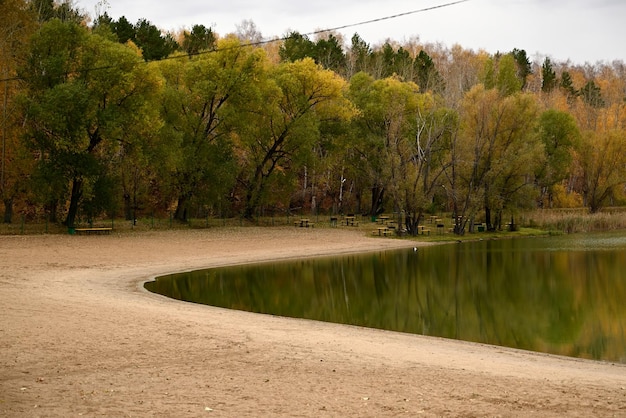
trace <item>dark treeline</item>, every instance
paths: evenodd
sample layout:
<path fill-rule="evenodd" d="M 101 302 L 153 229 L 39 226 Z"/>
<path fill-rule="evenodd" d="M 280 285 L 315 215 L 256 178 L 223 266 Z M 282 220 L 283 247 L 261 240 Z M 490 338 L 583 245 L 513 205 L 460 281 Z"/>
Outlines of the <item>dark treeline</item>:
<path fill-rule="evenodd" d="M 609 205 L 623 205 L 626 176 L 626 68 L 623 62 L 576 65 L 571 63 L 531 62 L 523 48 L 496 54 L 421 43 L 417 39 L 400 44 L 390 41 L 373 47 L 356 34 L 347 42 L 337 33 L 318 34 L 315 40 L 293 31 L 283 39 L 265 41 L 252 22 L 244 21 L 235 34 L 220 36 L 201 24 L 179 33 L 164 33 L 144 18 L 133 24 L 123 17 L 116 21 L 104 13 L 87 26 L 88 17 L 73 9 L 70 2 L 6 0 L 0 5 L 0 76 L 2 157 L 0 189 L 4 206 L 4 222 L 11 223 L 16 212 L 30 218 L 45 218 L 68 225 L 103 216 L 131 219 L 148 214 L 172 214 L 179 221 L 208 216 L 253 218 L 261 214 L 310 213 L 399 213 L 407 232 L 415 234 L 423 215 L 448 211 L 457 216 L 456 232 L 462 234 L 477 221 L 484 222 L 490 230 L 499 229 L 524 208 L 585 206 L 594 213 Z"/>

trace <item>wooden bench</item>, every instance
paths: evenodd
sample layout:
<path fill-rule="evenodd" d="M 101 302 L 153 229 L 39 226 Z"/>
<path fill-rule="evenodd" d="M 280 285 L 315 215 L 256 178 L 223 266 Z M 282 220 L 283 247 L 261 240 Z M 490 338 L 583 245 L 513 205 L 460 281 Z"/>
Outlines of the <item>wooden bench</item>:
<path fill-rule="evenodd" d="M 113 231 L 111 227 L 92 227 L 90 228 L 76 228 L 74 229 L 75 233 L 79 235 L 84 234 L 109 234 Z"/>

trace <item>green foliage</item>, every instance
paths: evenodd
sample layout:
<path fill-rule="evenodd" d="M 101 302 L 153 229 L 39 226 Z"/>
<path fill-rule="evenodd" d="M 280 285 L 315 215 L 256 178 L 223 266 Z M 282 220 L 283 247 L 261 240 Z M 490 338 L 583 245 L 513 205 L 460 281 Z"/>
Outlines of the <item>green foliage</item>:
<path fill-rule="evenodd" d="M 31 0 L 29 3 L 31 8 L 37 17 L 38 21 L 42 23 L 48 22 L 54 19 L 60 20 L 64 22 L 70 22 L 78 24 L 82 23 L 85 19 L 85 17 L 78 9 L 74 7 L 71 0 L 64 0 L 60 2 L 57 2 L 53 0 Z"/>
<path fill-rule="evenodd" d="M 417 72 L 417 76 L 416 81 L 422 92 L 433 91 L 438 92 L 442 92 L 445 87 L 443 80 L 435 66 L 435 65 L 431 57 L 422 49 L 415 59 L 413 65 Z"/>
<path fill-rule="evenodd" d="M 132 42 L 140 48 L 144 59 L 148 61 L 163 59 L 181 47 L 178 44 L 174 39 L 171 34 L 164 34 L 154 25 L 146 19 L 141 19 L 134 25 L 124 16 L 120 17 L 118 21 L 114 21 L 106 12 L 98 17 L 94 23 L 94 33 L 103 34 L 102 30 L 106 28 L 114 35 L 119 43 L 125 44 L 128 42 Z M 185 32 L 186 51 L 189 48 L 193 49 L 203 45 L 203 43 L 201 31 L 202 26 L 195 25 L 194 30 L 198 27 L 196 37 L 189 41 Z"/>
<path fill-rule="evenodd" d="M 330 34 L 327 38 L 322 38 L 318 40 L 315 46 L 315 61 L 324 68 L 332 70 L 339 73 L 345 68 L 346 62 L 346 57 L 340 44 L 338 39 L 334 35 Z"/>
<path fill-rule="evenodd" d="M 554 90 L 557 86 L 558 82 L 556 74 L 552 66 L 551 60 L 548 58 L 546 58 L 542 66 L 542 90 L 544 93 L 548 93 Z"/>
<path fill-rule="evenodd" d="M 509 96 L 521 90 L 525 81 L 519 78 L 515 58 L 512 54 L 506 54 L 500 60 L 496 82 L 496 86 L 500 93 L 505 96 Z"/>
<path fill-rule="evenodd" d="M 432 95 L 419 93 L 417 85 L 411 82 L 403 82 L 396 78 L 374 80 L 361 72 L 352 78 L 350 91 L 352 98 L 359 110 L 359 116 L 354 119 L 355 136 L 360 140 L 354 143 L 363 159 L 363 166 L 369 168 L 366 172 L 374 197 L 379 190 L 387 190 L 392 200 L 391 204 L 394 209 L 403 211 L 405 216 L 405 228 L 412 234 L 416 236 L 421 215 L 430 207 L 445 165 L 444 156 L 447 151 L 447 143 L 454 129 L 456 119 L 451 112 L 442 108 L 438 109 Z M 369 212 L 373 215 L 379 213 L 382 209 L 378 200 L 374 198 Z"/>
<path fill-rule="evenodd" d="M 560 88 L 564 91 L 567 96 L 570 103 L 577 97 L 578 97 L 579 93 L 576 89 L 570 74 L 568 71 L 564 71 L 561 76 Z"/>
<path fill-rule="evenodd" d="M 160 62 L 160 67 L 166 83 L 161 109 L 161 113 L 165 124 L 162 131 L 164 140 L 169 140 L 175 151 L 176 162 L 171 168 L 169 186 L 177 201 L 176 218 L 185 222 L 189 214 L 189 205 L 194 197 L 200 203 L 209 203 L 227 195 L 234 183 L 236 164 L 232 151 L 234 130 L 242 117 L 241 106 L 248 102 L 256 89 L 253 84 L 262 74 L 265 58 L 261 51 L 237 48 L 240 42 L 232 38 L 219 42 L 220 50 L 212 54 L 205 54 L 187 59 L 179 59 Z"/>
<path fill-rule="evenodd" d="M 517 75 L 521 82 L 521 89 L 525 89 L 526 84 L 528 76 L 532 74 L 532 67 L 525 50 L 520 50 L 515 47 L 511 53 L 517 65 Z"/>
<path fill-rule="evenodd" d="M 308 57 L 311 58 L 315 56 L 315 43 L 309 39 L 307 35 L 302 35 L 297 32 L 291 32 L 280 46 L 279 51 L 279 55 L 282 62 L 292 62 L 303 59 Z"/>
<path fill-rule="evenodd" d="M 184 31 L 183 38 L 182 47 L 185 52 L 190 55 L 194 55 L 201 51 L 211 50 L 215 47 L 216 41 L 216 37 L 211 28 L 207 28 L 203 25 L 193 25 L 191 32 Z"/>
<path fill-rule="evenodd" d="M 112 22 L 113 27 L 113 31 L 117 36 L 120 43 L 124 44 L 130 41 L 134 41 L 135 37 L 135 28 L 133 24 L 127 20 L 126 16 L 121 16 L 117 22 Z"/>
<path fill-rule="evenodd" d="M 140 19 L 135 26 L 134 42 L 141 48 L 143 56 L 146 61 L 158 60 L 166 57 L 176 50 L 178 46 L 171 36 L 163 36 L 158 28 L 148 21 L 144 19 Z"/>
<path fill-rule="evenodd" d="M 350 73 L 353 75 L 360 72 L 367 72 L 370 64 L 369 62 L 372 51 L 370 47 L 359 35 L 355 33 L 351 39 L 351 47 L 349 53 L 352 68 Z"/>
<path fill-rule="evenodd" d="M 346 57 L 338 40 L 333 34 L 329 34 L 326 38 L 321 38 L 316 42 L 311 41 L 306 35 L 302 35 L 297 32 L 291 32 L 279 48 L 279 55 L 282 62 L 293 62 L 307 58 L 312 58 L 315 62 L 324 68 L 339 72 L 346 66 Z"/>
<path fill-rule="evenodd" d="M 309 58 L 291 63 L 283 63 L 274 68 L 260 86 L 259 95 L 249 112 L 244 126 L 241 126 L 241 138 L 246 157 L 242 162 L 244 170 L 240 178 L 245 187 L 245 202 L 244 217 L 249 218 L 254 216 L 267 191 L 268 184 L 274 176 L 292 175 L 305 166 L 320 137 L 320 124 L 322 120 L 341 120 L 351 118 L 352 108 L 342 94 L 346 83 L 332 72 L 321 68 Z"/>
<path fill-rule="evenodd" d="M 587 104 L 594 108 L 599 108 L 604 106 L 605 104 L 602 96 L 600 87 L 596 85 L 594 81 L 590 79 L 586 84 L 579 92 L 579 94 Z"/>
<path fill-rule="evenodd" d="M 533 176 L 537 166 L 541 164 L 543 159 L 543 148 L 534 128 L 537 122 L 538 107 L 532 95 L 518 93 L 504 97 L 495 89 L 487 90 L 478 85 L 465 96 L 461 113 L 461 129 L 459 137 L 452 143 L 452 157 L 448 189 L 453 198 L 455 215 L 463 217 L 455 227 L 457 233 L 463 233 L 467 223 L 477 217 L 479 209 L 483 207 L 485 220 L 488 229 L 500 229 L 502 222 L 502 214 L 505 209 L 519 207 L 525 203 L 533 200 L 528 198 L 532 193 Z"/>
<path fill-rule="evenodd" d="M 33 39 L 30 58 L 23 70 L 29 74 L 27 93 L 24 97 L 24 110 L 33 145 L 42 153 L 41 165 L 53 162 L 54 172 L 71 186 L 70 205 L 66 220 L 67 225 L 73 225 L 86 189 L 97 190 L 94 186 L 106 173 L 111 156 L 116 155 L 120 142 L 134 140 L 126 137 L 145 121 L 142 116 L 151 109 L 146 102 L 155 92 L 157 78 L 145 67 L 137 66 L 138 58 L 134 50 L 89 33 L 85 28 L 75 24 L 54 20 L 45 24 Z M 85 71 L 90 68 L 99 68 L 99 71 Z M 51 42 L 56 47 L 50 48 Z"/>
<path fill-rule="evenodd" d="M 545 188 L 545 193 L 550 194 L 550 189 L 557 184 L 566 178 L 569 172 L 573 158 L 573 152 L 579 143 L 580 134 L 574 118 L 568 113 L 551 109 L 542 113 L 539 120 L 539 136 L 544 146 L 544 150 L 546 158 L 544 163 L 539 169 L 537 173 L 537 180 L 540 187 Z"/>

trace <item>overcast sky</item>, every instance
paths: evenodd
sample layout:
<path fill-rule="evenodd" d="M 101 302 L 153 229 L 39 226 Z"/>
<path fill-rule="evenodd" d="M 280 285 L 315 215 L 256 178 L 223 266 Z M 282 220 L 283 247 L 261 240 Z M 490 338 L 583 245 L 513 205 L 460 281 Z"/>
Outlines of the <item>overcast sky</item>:
<path fill-rule="evenodd" d="M 450 48 L 457 43 L 464 48 L 476 51 L 483 49 L 490 53 L 510 51 L 514 48 L 524 49 L 530 58 L 542 62 L 546 55 L 554 61 L 567 61 L 578 64 L 626 60 L 626 0 L 469 0 L 464 3 L 340 30 L 348 41 L 356 31 L 370 45 L 377 45 L 390 38 L 401 42 L 417 36 L 424 43 L 439 42 Z M 154 1 L 146 0 L 75 0 L 75 5 L 94 17 L 97 10 L 105 11 L 114 19 L 124 16 L 133 24 L 143 17 L 163 30 L 189 29 L 196 24 L 204 25 L 221 35 L 233 32 L 243 20 L 252 20 L 265 38 L 281 37 L 291 30 L 304 33 L 362 22 L 449 3 L 455 0 L 318 0 L 314 1 L 286 0 L 225 0 L 208 2 L 201 0 Z"/>

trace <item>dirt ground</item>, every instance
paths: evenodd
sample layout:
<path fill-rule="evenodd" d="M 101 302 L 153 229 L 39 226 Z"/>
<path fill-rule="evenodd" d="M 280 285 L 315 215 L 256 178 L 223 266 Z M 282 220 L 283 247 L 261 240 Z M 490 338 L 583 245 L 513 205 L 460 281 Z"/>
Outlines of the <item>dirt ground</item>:
<path fill-rule="evenodd" d="M 235 311 L 175 301 L 145 291 L 141 284 L 157 275 L 186 270 L 258 261 L 366 251 L 415 245 L 407 241 L 363 236 L 362 232 L 340 229 L 302 229 L 284 228 L 221 228 L 205 230 L 148 232 L 90 236 L 53 235 L 0 237 L 0 416 L 13 417 L 127 416 L 202 417 L 320 416 L 349 417 L 416 416 L 626 416 L 626 365 L 580 360 L 471 343 Z"/>

